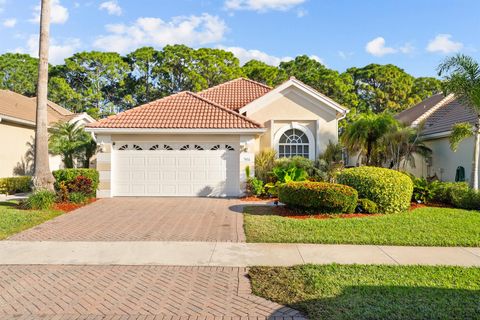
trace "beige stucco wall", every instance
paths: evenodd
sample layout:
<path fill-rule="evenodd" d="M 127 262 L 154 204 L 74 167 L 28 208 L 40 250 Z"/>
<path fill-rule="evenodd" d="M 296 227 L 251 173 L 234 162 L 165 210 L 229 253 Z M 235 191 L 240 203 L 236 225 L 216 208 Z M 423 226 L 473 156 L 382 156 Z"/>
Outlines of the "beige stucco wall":
<path fill-rule="evenodd" d="M 0 177 L 9 177 L 14 176 L 13 172 L 18 163 L 20 163 L 28 149 L 27 143 L 33 141 L 35 134 L 34 128 L 29 126 L 24 126 L 2 120 L 0 123 Z M 49 155 L 49 164 L 51 171 L 56 170 L 62 167 L 61 156 L 55 156 Z"/>
<path fill-rule="evenodd" d="M 337 142 L 338 138 L 338 123 L 335 111 L 320 102 L 308 98 L 299 89 L 291 88 L 286 90 L 275 99 L 271 101 L 265 106 L 257 110 L 247 114 L 248 117 L 262 124 L 266 127 L 267 131 L 257 139 L 255 153 L 265 148 L 270 148 L 275 149 L 275 143 L 274 138 L 276 133 L 282 128 L 294 123 L 308 128 L 314 136 L 315 157 L 322 153 L 329 141 Z"/>
<path fill-rule="evenodd" d="M 13 176 L 13 170 L 22 159 L 28 149 L 26 144 L 32 140 L 34 136 L 34 128 L 22 126 L 6 122 L 0 122 L 0 138 L 1 142 L 0 153 L 0 177 L 9 177 Z"/>
<path fill-rule="evenodd" d="M 456 170 L 458 166 L 463 166 L 465 169 L 465 177 L 467 181 L 470 181 L 471 168 L 473 153 L 473 138 L 466 139 L 465 141 L 461 142 L 456 152 L 451 151 L 448 137 L 425 141 L 426 146 L 432 150 L 432 165 L 428 166 L 424 159 L 419 156 L 416 156 L 416 168 L 411 168 L 409 167 L 407 171 L 419 176 L 427 177 L 436 175 L 441 181 L 455 181 Z"/>

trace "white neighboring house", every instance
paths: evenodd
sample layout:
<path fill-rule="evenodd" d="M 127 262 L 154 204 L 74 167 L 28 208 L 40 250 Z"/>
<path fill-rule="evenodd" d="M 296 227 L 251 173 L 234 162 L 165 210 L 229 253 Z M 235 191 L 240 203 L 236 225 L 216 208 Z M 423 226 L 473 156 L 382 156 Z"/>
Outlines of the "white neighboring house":
<path fill-rule="evenodd" d="M 29 148 L 28 144 L 33 142 L 35 133 L 36 97 L 31 98 L 8 90 L 0 90 L 0 139 L 1 143 L 0 154 L 0 177 L 13 177 L 15 172 L 20 171 L 26 167 L 31 167 L 32 163 L 25 163 L 25 155 Z M 77 122 L 78 125 L 83 125 L 96 121 L 85 113 L 75 114 L 52 102 L 48 101 L 48 119 L 49 125 L 59 121 Z M 60 156 L 54 156 L 50 155 L 50 169 L 53 171 L 62 167 L 62 162 Z"/>
<path fill-rule="evenodd" d="M 128 196 L 239 196 L 244 192 L 245 168 L 249 166 L 253 174 L 255 154 L 267 148 L 275 148 L 280 158 L 298 155 L 314 160 L 323 152 L 329 141 L 338 142 L 338 121 L 344 117 L 348 110 L 310 87 L 293 78 L 274 88 L 241 77 L 197 93 L 183 92 L 160 99 L 87 125 L 87 131 L 94 132 L 101 150 L 97 155 L 97 169 L 100 174 L 98 197 Z"/>
<path fill-rule="evenodd" d="M 409 109 L 398 114 L 396 118 L 403 123 L 414 127 L 423 126 L 421 138 L 432 151 L 431 157 L 427 159 L 416 157 L 416 167 L 407 169 L 416 176 L 429 177 L 436 177 L 443 181 L 461 181 L 464 176 L 465 181 L 469 181 L 472 167 L 473 149 L 473 138 L 466 139 L 460 143 L 458 150 L 454 152 L 450 149 L 449 138 L 453 125 L 457 123 L 468 122 L 474 125 L 476 120 L 476 114 L 469 108 L 465 106 L 452 94 L 445 96 L 442 94 L 436 94 Z"/>

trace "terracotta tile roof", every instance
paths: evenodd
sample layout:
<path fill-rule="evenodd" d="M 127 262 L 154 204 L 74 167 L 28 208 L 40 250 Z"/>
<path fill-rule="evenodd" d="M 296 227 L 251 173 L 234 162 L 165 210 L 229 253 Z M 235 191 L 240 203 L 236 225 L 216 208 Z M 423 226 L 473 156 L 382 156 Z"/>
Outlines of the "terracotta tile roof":
<path fill-rule="evenodd" d="M 34 123 L 36 115 L 36 98 L 27 97 L 9 90 L 0 90 L 0 116 L 6 116 Z M 48 100 L 48 107 L 47 114 L 49 125 L 60 120 L 65 120 L 74 115 L 76 115 L 62 107 Z"/>
<path fill-rule="evenodd" d="M 255 81 L 243 78 L 238 78 L 210 88 L 198 93 L 198 95 L 232 110 L 237 110 L 267 93 L 273 89 L 270 87 Z"/>
<path fill-rule="evenodd" d="M 105 128 L 146 128 L 189 129 L 248 129 L 261 128 L 262 126 L 254 121 L 216 103 L 208 100 L 194 93 L 188 92 L 181 92 L 140 106 L 87 125 L 88 127 Z"/>
<path fill-rule="evenodd" d="M 425 121 L 422 133 L 422 135 L 427 135 L 446 132 L 450 131 L 452 129 L 453 125 L 457 123 L 468 122 L 474 125 L 476 120 L 476 114 L 469 107 L 464 105 L 457 99 L 453 99 L 443 105 L 431 114 Z"/>

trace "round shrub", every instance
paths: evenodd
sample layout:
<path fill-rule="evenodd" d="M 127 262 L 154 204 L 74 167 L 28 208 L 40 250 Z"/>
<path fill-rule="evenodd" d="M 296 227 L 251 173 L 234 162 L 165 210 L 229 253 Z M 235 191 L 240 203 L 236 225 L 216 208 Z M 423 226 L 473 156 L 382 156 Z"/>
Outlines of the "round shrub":
<path fill-rule="evenodd" d="M 366 166 L 346 169 L 340 172 L 337 177 L 338 182 L 354 188 L 358 191 L 359 197 L 369 199 L 377 204 L 379 213 L 395 213 L 404 211 L 409 208 L 413 192 L 413 183 L 408 175 L 394 170 L 383 168 Z"/>
<path fill-rule="evenodd" d="M 363 198 L 359 198 L 357 204 L 357 211 L 360 213 L 369 213 L 373 214 L 378 213 L 378 207 L 376 203 L 368 199 Z"/>
<path fill-rule="evenodd" d="M 86 203 L 87 199 L 87 197 L 84 193 L 80 192 L 73 192 L 69 194 L 69 201 L 73 203 L 78 204 Z"/>
<path fill-rule="evenodd" d="M 304 181 L 300 182 L 292 182 L 284 184 L 279 187 L 279 201 L 290 207 L 309 211 L 314 210 L 318 212 L 329 213 L 353 213 L 357 204 L 358 195 L 357 191 L 350 187 L 343 185 L 330 183 Z"/>

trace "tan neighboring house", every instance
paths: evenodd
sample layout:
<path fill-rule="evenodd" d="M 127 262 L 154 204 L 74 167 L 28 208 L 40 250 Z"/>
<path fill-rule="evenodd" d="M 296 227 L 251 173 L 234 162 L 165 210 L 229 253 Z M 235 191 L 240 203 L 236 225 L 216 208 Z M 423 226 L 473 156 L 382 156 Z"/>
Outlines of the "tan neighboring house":
<path fill-rule="evenodd" d="M 97 168 L 100 173 L 99 197 L 128 196 L 240 196 L 243 192 L 246 178 L 245 169 L 249 165 L 253 174 L 255 154 L 268 148 L 276 149 L 279 157 L 288 157 L 298 155 L 313 159 L 323 152 L 329 141 L 338 141 L 338 121 L 346 116 L 348 110 L 319 92 L 293 78 L 274 88 L 247 79 L 239 78 L 197 93 L 182 92 L 149 103 L 87 125 L 87 131 L 94 132 L 101 150 L 97 157 Z"/>
<path fill-rule="evenodd" d="M 442 94 L 436 94 L 425 100 L 415 106 L 400 113 L 395 117 L 400 121 L 407 125 L 415 127 L 422 126 L 421 138 L 432 151 L 431 157 L 427 159 L 416 157 L 416 167 L 407 169 L 416 176 L 429 177 L 436 177 L 443 181 L 456 181 L 460 180 L 464 177 L 465 181 L 469 181 L 472 167 L 473 149 L 473 138 L 470 138 L 460 143 L 458 150 L 454 152 L 450 149 L 449 138 L 453 125 L 457 123 L 468 122 L 474 125 L 476 120 L 476 116 L 471 109 L 465 106 L 457 99 L 452 95 L 445 96 Z"/>
<path fill-rule="evenodd" d="M 8 90 L 0 90 L 0 135 L 1 139 L 0 158 L 0 177 L 11 177 L 25 169 L 30 170 L 32 165 L 25 156 L 29 149 L 29 145 L 34 141 L 35 131 L 36 98 L 27 97 Z M 48 101 L 48 121 L 50 125 L 56 122 L 60 121 L 77 122 L 80 126 L 94 121 L 94 119 L 84 113 L 80 114 L 75 114 L 56 104 Z M 62 164 L 60 156 L 50 156 L 50 168 L 53 170 L 59 169 Z"/>

